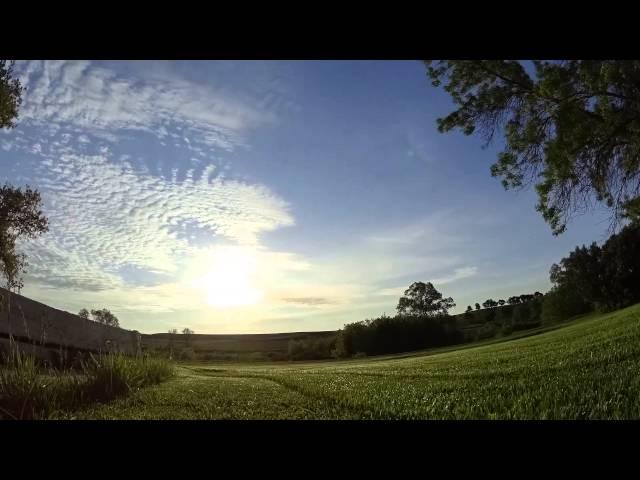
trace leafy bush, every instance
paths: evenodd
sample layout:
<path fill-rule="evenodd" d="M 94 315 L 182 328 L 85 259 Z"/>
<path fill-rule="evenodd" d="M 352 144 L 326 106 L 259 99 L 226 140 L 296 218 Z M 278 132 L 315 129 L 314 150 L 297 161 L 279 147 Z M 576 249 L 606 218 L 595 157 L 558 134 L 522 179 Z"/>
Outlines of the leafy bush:
<path fill-rule="evenodd" d="M 180 350 L 177 356 L 180 360 L 187 361 L 191 361 L 196 359 L 196 353 L 193 348 L 189 347 L 185 347 Z"/>

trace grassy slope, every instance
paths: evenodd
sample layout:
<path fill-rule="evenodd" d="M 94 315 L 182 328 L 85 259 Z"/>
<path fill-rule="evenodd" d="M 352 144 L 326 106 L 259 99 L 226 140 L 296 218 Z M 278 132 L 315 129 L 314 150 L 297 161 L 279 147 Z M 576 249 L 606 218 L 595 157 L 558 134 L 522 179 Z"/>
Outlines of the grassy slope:
<path fill-rule="evenodd" d="M 542 419 L 640 418 L 640 304 L 608 315 L 593 315 L 575 321 L 561 328 L 522 338 L 445 352 L 382 359 L 281 365 L 217 365 L 181 367 L 181 376 L 161 385 L 145 389 L 131 397 L 82 412 L 78 418 L 327 418 L 476 419 Z"/>

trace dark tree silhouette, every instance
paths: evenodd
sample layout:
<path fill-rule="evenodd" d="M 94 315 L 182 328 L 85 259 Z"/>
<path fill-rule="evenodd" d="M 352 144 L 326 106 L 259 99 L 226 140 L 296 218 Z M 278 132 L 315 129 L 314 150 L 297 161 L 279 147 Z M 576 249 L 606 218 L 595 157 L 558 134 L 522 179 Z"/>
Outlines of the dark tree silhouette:
<path fill-rule="evenodd" d="M 5 287 L 9 290 L 15 290 L 19 292 L 23 285 L 22 276 L 27 265 L 25 254 L 16 252 L 16 241 L 20 238 L 34 238 L 48 230 L 47 221 L 40 209 L 41 201 L 40 195 L 37 190 L 32 190 L 27 186 L 24 191 L 6 184 L 0 190 L 0 274 L 5 278 Z M 18 109 L 21 103 L 23 89 L 18 79 L 14 77 L 13 67 L 14 63 L 0 60 L 0 129 L 4 128 L 9 129 L 14 127 L 18 114 Z"/>
<path fill-rule="evenodd" d="M 25 255 L 16 251 L 16 241 L 21 238 L 34 238 L 48 230 L 48 222 L 40 210 L 41 200 L 40 194 L 27 186 L 24 191 L 20 188 L 16 188 L 5 184 L 0 190 L 0 272 L 5 280 L 6 289 L 20 291 L 23 285 L 21 275 L 25 271 L 27 264 Z"/>
<path fill-rule="evenodd" d="M 89 319 L 89 311 L 85 308 L 84 308 L 79 311 L 78 316 L 84 319 Z"/>
<path fill-rule="evenodd" d="M 567 223 L 575 213 L 591 207 L 594 200 L 610 207 L 612 226 L 623 218 L 640 219 L 640 154 L 640 65 L 640 61 L 620 60 L 579 60 L 533 61 L 528 72 L 522 62 L 513 60 L 444 60 L 426 62 L 428 74 L 434 86 L 443 85 L 456 106 L 455 110 L 437 121 L 440 133 L 458 129 L 468 136 L 477 130 L 489 144 L 499 130 L 504 132 L 505 146 L 491 170 L 492 176 L 501 178 L 504 188 L 522 188 L 534 182 L 538 197 L 537 209 L 556 235 L 565 231 Z"/>
<path fill-rule="evenodd" d="M 520 297 L 518 296 L 512 296 L 508 298 L 507 303 L 510 305 L 515 305 L 521 303 Z"/>
<path fill-rule="evenodd" d="M 13 72 L 14 61 L 0 60 L 0 128 L 11 128 L 15 126 L 15 121 L 18 116 L 18 110 L 21 104 L 23 88 Z"/>
<path fill-rule="evenodd" d="M 119 321 L 117 317 L 107 309 L 103 309 L 99 310 L 91 310 L 91 314 L 93 318 L 93 320 L 99 323 L 115 327 L 119 327 Z"/>
<path fill-rule="evenodd" d="M 480 310 L 481 308 L 480 304 L 479 303 L 475 303 L 475 308 L 476 310 Z"/>
<path fill-rule="evenodd" d="M 455 303 L 451 297 L 443 298 L 442 294 L 436 290 L 432 283 L 415 282 L 406 290 L 400 299 L 396 309 L 398 314 L 409 315 L 421 315 L 432 316 L 447 315 L 449 309 L 455 307 Z"/>
<path fill-rule="evenodd" d="M 483 302 L 482 306 L 485 308 L 492 308 L 497 306 L 498 304 L 497 302 L 492 299 L 489 299 L 484 302 Z"/>
<path fill-rule="evenodd" d="M 500 299 L 499 301 L 498 299 L 498 303 L 501 307 L 502 306 L 506 303 L 504 299 Z"/>

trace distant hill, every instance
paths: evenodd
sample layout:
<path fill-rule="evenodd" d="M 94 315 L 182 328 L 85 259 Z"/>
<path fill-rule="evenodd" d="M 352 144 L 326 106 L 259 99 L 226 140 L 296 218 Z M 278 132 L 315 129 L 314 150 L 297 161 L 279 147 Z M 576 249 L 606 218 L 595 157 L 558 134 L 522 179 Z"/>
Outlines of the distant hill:
<path fill-rule="evenodd" d="M 150 334 L 142 335 L 142 342 L 143 350 L 161 352 L 167 352 L 171 347 L 177 356 L 185 349 L 193 349 L 197 354 L 196 358 L 206 360 L 230 360 L 251 359 L 282 360 L 286 359 L 288 355 L 288 348 L 290 340 L 326 339 L 336 337 L 338 331 L 319 331 L 317 332 L 298 332 L 263 334 L 198 334 L 188 335 L 178 334 L 173 337 L 167 333 Z"/>

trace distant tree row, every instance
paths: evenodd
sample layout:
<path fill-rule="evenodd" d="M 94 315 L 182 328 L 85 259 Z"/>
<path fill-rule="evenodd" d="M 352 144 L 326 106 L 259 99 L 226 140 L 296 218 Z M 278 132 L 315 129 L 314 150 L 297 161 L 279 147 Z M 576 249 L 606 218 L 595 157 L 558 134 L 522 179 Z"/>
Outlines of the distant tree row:
<path fill-rule="evenodd" d="M 511 305 L 515 305 L 525 303 L 530 301 L 535 298 L 539 298 L 544 295 L 540 292 L 537 291 L 533 294 L 524 294 L 517 296 L 513 296 L 509 297 L 507 301 L 501 299 L 497 301 L 492 299 L 488 299 L 482 303 L 482 307 L 487 308 L 494 308 L 499 306 L 503 306 L 506 304 Z M 468 305 L 465 313 L 469 313 L 473 311 L 472 305 Z M 475 303 L 475 309 L 480 310 L 481 308 L 479 303 Z"/>

